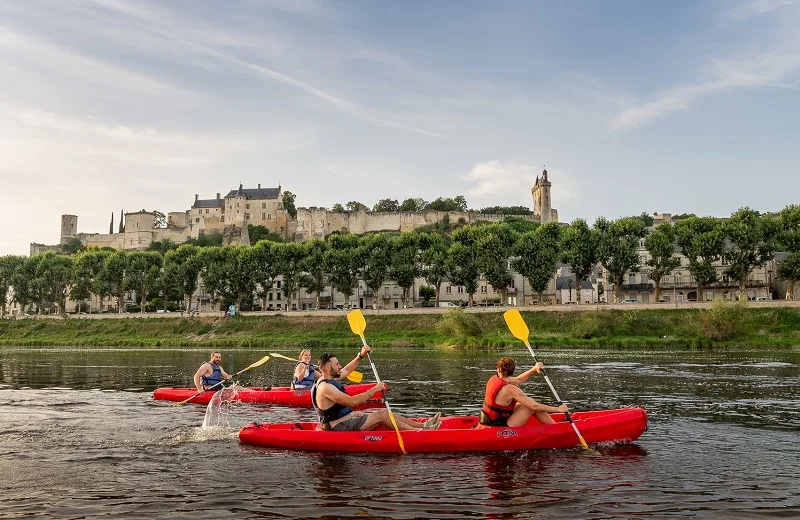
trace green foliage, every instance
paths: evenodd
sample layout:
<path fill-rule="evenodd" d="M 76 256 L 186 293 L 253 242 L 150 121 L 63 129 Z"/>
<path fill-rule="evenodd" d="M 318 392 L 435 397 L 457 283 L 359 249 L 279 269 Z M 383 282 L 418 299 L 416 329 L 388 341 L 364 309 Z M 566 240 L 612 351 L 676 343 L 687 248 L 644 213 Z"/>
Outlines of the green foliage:
<path fill-rule="evenodd" d="M 649 234 L 645 240 L 645 248 L 648 252 L 650 256 L 645 264 L 649 269 L 649 275 L 656 285 L 655 301 L 659 301 L 661 280 L 680 265 L 680 259 L 674 256 L 675 229 L 670 222 L 662 222 L 653 232 Z"/>
<path fill-rule="evenodd" d="M 459 195 L 454 198 L 443 198 L 439 197 L 427 205 L 426 210 L 444 211 L 467 211 L 467 203 L 465 197 L 461 195 Z"/>
<path fill-rule="evenodd" d="M 420 198 L 407 198 L 400 204 L 399 209 L 401 211 L 411 211 L 416 212 L 425 210 L 428 204 L 424 199 Z"/>
<path fill-rule="evenodd" d="M 718 299 L 714 301 L 709 309 L 701 311 L 701 335 L 706 338 L 717 341 L 725 341 L 740 338 L 745 334 L 745 303 L 740 301 L 734 304 L 729 304 L 725 299 Z"/>
<path fill-rule="evenodd" d="M 296 218 L 297 214 L 296 206 L 295 205 L 296 195 L 289 191 L 284 191 L 282 194 L 282 200 L 283 208 L 293 217 L 291 218 Z"/>
<path fill-rule="evenodd" d="M 265 240 L 276 242 L 284 242 L 284 239 L 279 235 L 270 231 L 265 226 L 259 225 L 248 225 L 248 234 L 251 244 L 255 244 L 260 241 Z"/>
<path fill-rule="evenodd" d="M 533 213 L 528 207 L 522 206 L 492 206 L 490 207 L 486 207 L 478 211 L 483 214 L 510 215 L 532 215 Z"/>
<path fill-rule="evenodd" d="M 153 228 L 157 228 L 161 229 L 167 227 L 167 218 L 165 214 L 157 210 L 153 210 L 152 212 L 154 216 L 154 221 Z"/>
<path fill-rule="evenodd" d="M 526 220 L 519 217 L 513 216 L 508 216 L 504 218 L 504 223 L 511 227 L 515 231 L 520 234 L 535 230 L 539 225 L 539 223 L 530 220 Z"/>
<path fill-rule="evenodd" d="M 153 242 L 148 249 L 148 251 L 154 251 L 162 254 L 166 254 L 169 251 L 176 249 L 179 245 L 168 239 L 164 239 L 166 240 Z"/>
<path fill-rule="evenodd" d="M 439 333 L 451 342 L 464 346 L 473 346 L 478 339 L 484 334 L 484 329 L 483 325 L 476 315 L 467 313 L 462 309 L 448 309 L 442 316 L 436 328 Z"/>
<path fill-rule="evenodd" d="M 355 212 L 363 210 L 368 211 L 368 207 L 362 203 L 357 201 L 351 201 L 346 204 L 346 210 Z"/>
<path fill-rule="evenodd" d="M 773 258 L 780 229 L 778 220 L 770 216 L 761 216 L 758 212 L 746 207 L 738 210 L 723 225 L 726 240 L 723 254 L 728 261 L 728 266 L 725 273 L 739 282 L 740 298 L 744 297 L 747 278 L 754 268 L 763 266 L 767 261 Z"/>
<path fill-rule="evenodd" d="M 638 249 L 640 239 L 646 235 L 647 229 L 645 222 L 639 217 L 632 217 L 622 218 L 615 221 L 609 221 L 602 217 L 597 219 L 594 228 L 597 252 L 597 258 L 608 272 L 609 279 L 614 285 L 614 292 L 615 300 L 619 302 L 619 297 L 626 273 L 630 271 L 637 271 L 639 267 L 639 256 Z"/>
<path fill-rule="evenodd" d="M 419 297 L 425 302 L 429 301 L 436 296 L 436 292 L 434 288 L 430 286 L 425 285 L 420 287 L 419 292 Z"/>
<path fill-rule="evenodd" d="M 197 239 L 190 239 L 185 242 L 187 244 L 194 245 L 200 247 L 217 247 L 222 246 L 223 240 L 222 234 L 200 234 Z"/>
<path fill-rule="evenodd" d="M 601 313 L 595 312 L 581 313 L 572 324 L 570 331 L 572 336 L 577 338 L 588 339 L 606 336 L 610 336 L 612 332 L 611 322 Z"/>
<path fill-rule="evenodd" d="M 588 226 L 585 220 L 577 219 L 563 229 L 561 249 L 561 257 L 563 261 L 569 264 L 577 279 L 576 285 L 580 287 L 582 281 L 586 280 L 593 270 L 595 265 L 599 261 L 597 243 L 597 236 Z"/>
<path fill-rule="evenodd" d="M 400 210 L 400 205 L 396 199 L 390 199 L 382 199 L 377 203 L 373 207 L 372 212 L 396 212 Z"/>
<path fill-rule="evenodd" d="M 67 240 L 65 244 L 60 245 L 59 250 L 63 253 L 69 255 L 73 255 L 77 253 L 86 249 L 78 238 L 72 238 Z"/>
<path fill-rule="evenodd" d="M 709 217 L 700 218 L 692 216 L 677 222 L 674 227 L 676 235 L 677 243 L 683 250 L 683 254 L 689 261 L 689 271 L 696 281 L 698 289 L 698 300 L 702 300 L 703 288 L 717 281 L 717 272 L 713 262 L 719 260 L 723 251 L 725 235 L 723 224 L 716 219 Z"/>
<path fill-rule="evenodd" d="M 522 235 L 516 244 L 512 261 L 512 267 L 520 274 L 528 279 L 532 289 L 538 293 L 540 302 L 543 293 L 552 279 L 559 256 L 559 249 L 561 241 L 561 229 L 559 224 L 555 222 L 548 222 Z"/>
<path fill-rule="evenodd" d="M 343 213 L 345 209 L 344 208 L 341 203 L 336 203 L 332 206 L 331 210 L 332 212 L 337 213 Z"/>

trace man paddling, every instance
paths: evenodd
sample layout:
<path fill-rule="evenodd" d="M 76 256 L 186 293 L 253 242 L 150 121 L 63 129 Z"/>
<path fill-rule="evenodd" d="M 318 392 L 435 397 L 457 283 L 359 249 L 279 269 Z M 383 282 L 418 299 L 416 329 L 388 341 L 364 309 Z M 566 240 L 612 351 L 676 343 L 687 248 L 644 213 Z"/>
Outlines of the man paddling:
<path fill-rule="evenodd" d="M 354 412 L 353 408 L 367 402 L 373 394 L 383 391 L 387 386 L 383 383 L 378 383 L 367 391 L 351 396 L 347 394 L 343 386 L 338 380 L 343 378 L 358 366 L 359 361 L 371 351 L 370 347 L 365 345 L 354 359 L 343 368 L 334 354 L 324 354 L 320 357 L 318 367 L 322 375 L 312 390 L 312 403 L 318 414 L 322 429 L 330 431 L 371 431 L 382 425 L 390 429 L 394 428 L 387 410 L 383 409 L 372 413 Z M 399 430 L 427 430 L 438 429 L 441 425 L 439 419 L 440 413 L 437 412 L 434 416 L 423 423 L 418 422 L 393 414 Z"/>
<path fill-rule="evenodd" d="M 489 426 L 521 426 L 527 423 L 531 416 L 535 416 L 538 421 L 544 424 L 551 424 L 555 423 L 548 413 L 568 413 L 568 408 L 565 404 L 555 407 L 542 404 L 527 396 L 517 385 L 527 381 L 533 373 L 539 373 L 543 367 L 542 362 L 537 362 L 535 366 L 516 377 L 512 376 L 515 370 L 515 361 L 504 356 L 496 364 L 497 374 L 492 376 L 487 383 L 484 400 L 480 414 L 480 423 Z"/>
<path fill-rule="evenodd" d="M 210 360 L 201 365 L 195 374 L 193 380 L 198 392 L 202 392 L 213 387 L 222 381 L 230 380 L 231 376 L 224 371 L 221 366 L 221 353 L 214 351 L 210 355 Z"/>

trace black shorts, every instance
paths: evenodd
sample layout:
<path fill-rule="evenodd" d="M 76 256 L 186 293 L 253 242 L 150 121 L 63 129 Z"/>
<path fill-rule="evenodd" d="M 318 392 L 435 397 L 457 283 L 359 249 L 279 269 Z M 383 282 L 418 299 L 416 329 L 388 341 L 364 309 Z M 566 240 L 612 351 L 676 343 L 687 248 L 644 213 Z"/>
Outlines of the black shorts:
<path fill-rule="evenodd" d="M 507 426 L 508 417 L 499 417 L 495 420 L 491 420 L 484 412 L 485 411 L 481 410 L 479 416 L 479 420 L 480 424 L 488 426 Z"/>

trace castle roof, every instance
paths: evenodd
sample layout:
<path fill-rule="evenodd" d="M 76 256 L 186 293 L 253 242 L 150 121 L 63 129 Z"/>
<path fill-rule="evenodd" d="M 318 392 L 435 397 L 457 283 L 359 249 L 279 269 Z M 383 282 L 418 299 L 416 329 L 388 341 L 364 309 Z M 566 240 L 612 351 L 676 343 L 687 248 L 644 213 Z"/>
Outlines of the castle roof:
<path fill-rule="evenodd" d="M 281 189 L 280 187 L 276 188 L 263 188 L 259 187 L 255 189 L 244 189 L 240 183 L 238 190 L 231 190 L 225 197 L 226 199 L 238 196 L 243 196 L 249 200 L 277 199 L 280 195 Z"/>
<path fill-rule="evenodd" d="M 205 199 L 201 200 L 197 199 L 192 206 L 192 208 L 223 208 L 225 204 L 223 199 Z"/>

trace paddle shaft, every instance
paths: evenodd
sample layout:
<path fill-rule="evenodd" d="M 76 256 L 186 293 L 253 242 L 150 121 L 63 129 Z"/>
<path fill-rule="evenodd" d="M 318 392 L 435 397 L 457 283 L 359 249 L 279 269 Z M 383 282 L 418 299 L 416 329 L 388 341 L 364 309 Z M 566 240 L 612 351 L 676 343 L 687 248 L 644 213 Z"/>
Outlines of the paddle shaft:
<path fill-rule="evenodd" d="M 196 397 L 221 385 L 225 382 L 223 380 L 202 391 L 203 392 L 198 392 L 189 398 L 185 400 L 176 404 L 183 404 L 187 403 Z M 256 366 L 260 365 L 262 363 L 257 362 L 257 364 L 251 365 L 245 368 L 236 373 L 231 376 L 230 380 L 232 380 L 239 375 Z"/>
<path fill-rule="evenodd" d="M 376 368 L 369 352 L 367 352 L 367 358 L 370 364 L 377 383 L 380 384 L 381 382 Z M 385 390 L 382 390 L 381 393 L 388 412 L 391 414 L 392 413 L 387 399 L 386 398 Z M 361 336 L 363 346 L 367 346 L 366 340 L 365 340 L 364 336 Z"/>
<path fill-rule="evenodd" d="M 559 406 L 563 404 L 561 399 L 549 378 L 543 366 L 541 372 L 544 378 L 556 400 Z M 564 413 L 579 439 L 580 443 L 585 447 L 588 446 L 582 435 L 580 433 L 572 418 L 570 413 L 568 411 Z M 526 341 L 525 344 L 533 358 L 535 363 L 539 363 L 536 356 L 528 341 Z"/>

